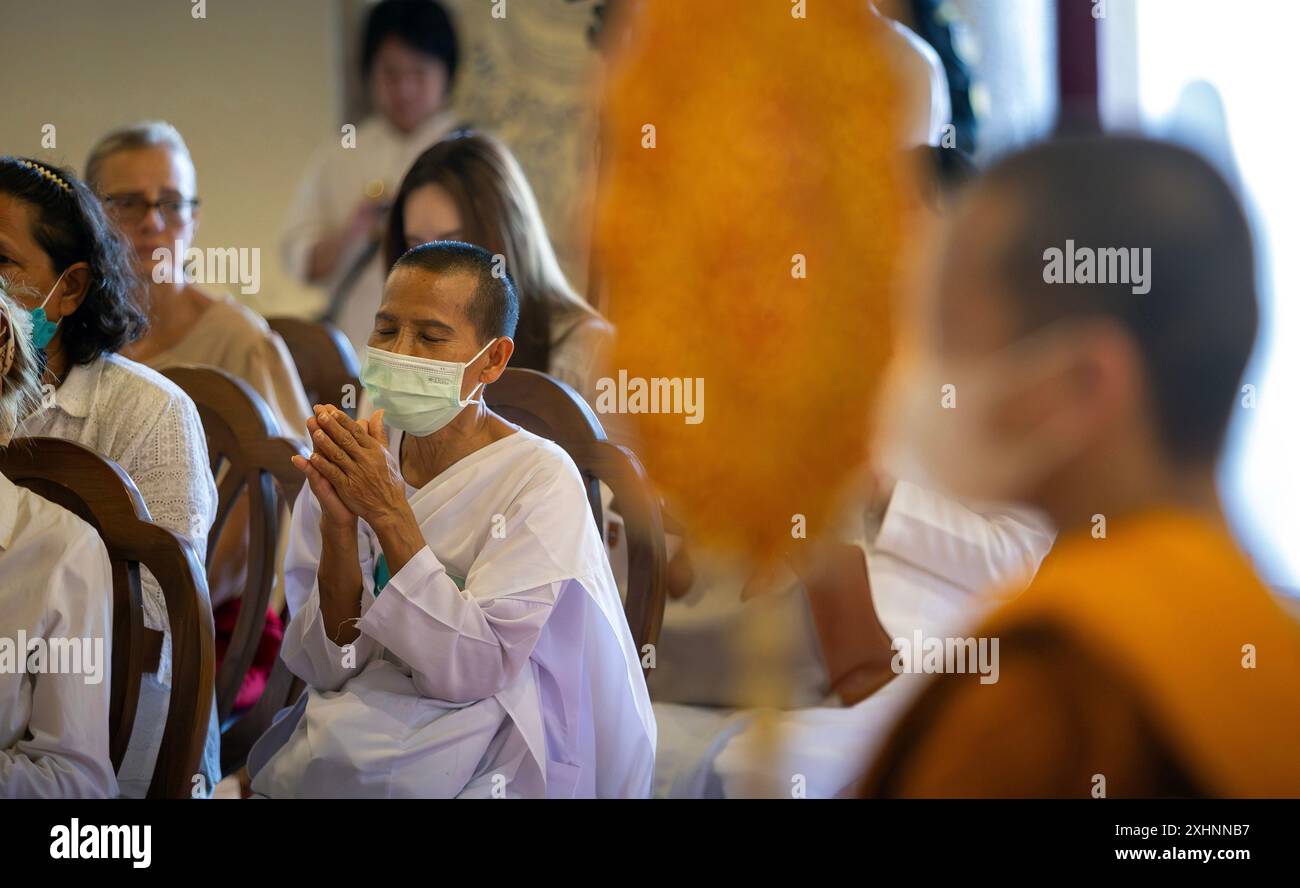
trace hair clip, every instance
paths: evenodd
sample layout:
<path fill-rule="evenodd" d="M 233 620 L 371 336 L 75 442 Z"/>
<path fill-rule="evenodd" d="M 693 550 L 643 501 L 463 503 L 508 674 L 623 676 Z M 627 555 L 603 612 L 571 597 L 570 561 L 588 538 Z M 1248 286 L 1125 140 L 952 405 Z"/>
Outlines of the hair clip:
<path fill-rule="evenodd" d="M 66 181 L 51 170 L 39 163 L 24 159 L 17 159 L 19 165 L 32 170 L 57 185 L 65 192 L 71 193 L 72 189 Z"/>

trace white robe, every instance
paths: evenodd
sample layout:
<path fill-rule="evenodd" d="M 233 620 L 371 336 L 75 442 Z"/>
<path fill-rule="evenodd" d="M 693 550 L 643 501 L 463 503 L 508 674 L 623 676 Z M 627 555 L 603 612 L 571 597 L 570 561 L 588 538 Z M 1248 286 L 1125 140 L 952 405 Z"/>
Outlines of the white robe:
<path fill-rule="evenodd" d="M 111 683 L 112 579 L 108 555 L 96 531 L 71 513 L 0 476 L 0 635 L 12 656 L 24 658 L 33 639 L 67 642 L 89 639 L 91 646 L 81 645 L 83 660 L 61 662 L 58 667 L 77 666 L 81 672 L 18 672 L 17 663 L 0 660 L 0 798 L 101 798 L 117 796 L 118 786 L 109 755 L 109 716 Z"/>
<path fill-rule="evenodd" d="M 657 733 L 638 657 L 576 467 L 558 445 L 521 430 L 464 458 L 419 490 L 407 486 L 409 499 L 428 545 L 394 574 L 376 598 L 373 577 L 381 549 L 373 530 L 360 521 L 361 615 L 352 663 L 328 637 L 322 620 L 316 574 L 320 556 L 319 504 L 306 486 L 294 509 L 286 571 L 287 595 L 292 614 L 280 655 L 310 688 L 258 743 L 249 760 L 254 792 L 274 797 L 435 797 L 503 795 L 525 797 L 642 797 L 649 794 Z"/>
<path fill-rule="evenodd" d="M 719 697 L 727 690 L 711 676 L 728 674 L 724 652 L 741 631 L 739 623 L 758 600 L 740 604 L 738 592 L 725 587 L 700 594 L 720 593 L 723 603 L 712 607 L 706 620 L 692 624 L 682 605 L 698 596 L 668 605 L 659 660 L 682 672 L 681 656 L 689 657 L 701 688 L 686 688 L 683 678 L 665 686 L 681 696 L 661 698 L 659 676 L 651 677 L 657 691 L 654 707 L 660 731 L 655 796 L 734 797 L 750 795 L 756 787 L 798 790 L 810 797 L 829 797 L 851 793 L 895 719 L 913 699 L 928 675 L 900 674 L 874 694 L 848 708 L 832 693 L 816 705 L 801 703 L 776 715 L 777 747 L 773 758 L 761 731 L 755 730 L 755 711 L 732 709 L 724 698 L 713 706 L 688 705 L 701 697 Z M 1017 591 L 1027 583 L 1054 542 L 1055 532 L 1045 515 L 1029 508 L 987 503 L 964 505 L 915 484 L 899 480 L 881 519 L 866 515 L 861 527 L 846 528 L 846 536 L 865 550 L 873 601 L 879 620 L 891 638 L 910 638 L 916 630 L 927 637 L 961 635 L 999 600 L 991 591 Z M 795 639 L 790 661 L 811 664 L 820 659 L 820 644 L 801 587 L 792 576 L 790 588 L 768 606 L 785 609 Z M 828 691 L 824 669 L 809 667 L 791 676 L 805 679 L 798 691 L 802 700 Z M 714 667 L 705 668 L 705 651 L 711 651 Z M 671 645 L 685 640 L 680 655 Z"/>

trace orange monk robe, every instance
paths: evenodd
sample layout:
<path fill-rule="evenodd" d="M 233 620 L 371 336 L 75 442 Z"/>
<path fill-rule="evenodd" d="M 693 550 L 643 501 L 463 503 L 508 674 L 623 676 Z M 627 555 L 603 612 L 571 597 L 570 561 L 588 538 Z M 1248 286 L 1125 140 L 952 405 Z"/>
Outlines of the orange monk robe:
<path fill-rule="evenodd" d="M 1094 539 L 1086 529 L 1060 541 L 1027 592 L 995 613 L 976 635 L 1000 639 L 1000 680 L 981 685 L 978 674 L 938 675 L 899 724 L 864 784 L 865 796 L 1024 796 L 1089 797 L 1103 787 L 1107 797 L 1201 796 L 1300 797 L 1300 625 L 1261 583 L 1224 528 L 1199 517 L 1165 511 L 1111 521 L 1106 539 Z"/>

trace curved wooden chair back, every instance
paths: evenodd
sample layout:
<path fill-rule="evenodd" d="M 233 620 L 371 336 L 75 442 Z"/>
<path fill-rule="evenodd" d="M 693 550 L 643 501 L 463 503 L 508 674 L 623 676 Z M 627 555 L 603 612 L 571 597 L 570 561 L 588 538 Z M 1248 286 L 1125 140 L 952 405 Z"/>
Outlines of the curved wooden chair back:
<path fill-rule="evenodd" d="M 640 462 L 629 448 L 609 442 L 599 421 L 587 403 L 569 386 L 541 372 L 508 367 L 499 379 L 484 389 L 485 403 L 499 415 L 537 435 L 554 441 L 568 453 L 582 476 L 598 532 L 604 537 L 600 481 L 613 491 L 612 507 L 622 516 L 625 525 L 628 553 L 627 592 L 623 607 L 638 651 L 657 643 L 665 606 L 667 561 L 663 520 L 658 499 Z"/>
<path fill-rule="evenodd" d="M 361 393 L 358 364 L 352 345 L 339 329 L 326 321 L 309 321 L 297 318 L 280 316 L 267 319 L 269 325 L 284 341 L 294 362 L 310 404 L 333 404 L 355 420 L 358 399 Z"/>
<path fill-rule="evenodd" d="M 219 368 L 186 364 L 161 371 L 194 401 L 204 428 L 211 466 L 218 488 L 217 514 L 210 534 L 205 563 L 210 571 L 219 538 L 238 499 L 246 494 L 248 503 L 248 538 L 246 580 L 236 625 L 216 678 L 218 716 L 224 733 L 229 731 L 235 698 L 258 650 L 277 574 L 276 556 L 282 526 L 305 479 L 291 464 L 290 457 L 303 451 L 295 440 L 279 436 L 278 424 L 262 398 L 244 382 Z"/>
<path fill-rule="evenodd" d="M 143 564 L 157 578 L 165 599 L 172 640 L 172 684 L 164 731 L 148 794 L 150 798 L 189 798 L 205 745 L 213 690 L 214 632 L 205 575 L 196 552 L 186 538 L 151 522 L 146 505 L 131 480 L 117 464 L 79 444 L 56 438 L 18 438 L 0 450 L 0 470 L 9 480 L 67 509 L 95 528 L 102 538 L 112 564 L 114 604 L 110 720 L 110 754 L 114 769 L 120 768 L 134 723 L 148 647 L 157 645 L 151 637 L 161 635 L 144 627 L 139 568 Z"/>

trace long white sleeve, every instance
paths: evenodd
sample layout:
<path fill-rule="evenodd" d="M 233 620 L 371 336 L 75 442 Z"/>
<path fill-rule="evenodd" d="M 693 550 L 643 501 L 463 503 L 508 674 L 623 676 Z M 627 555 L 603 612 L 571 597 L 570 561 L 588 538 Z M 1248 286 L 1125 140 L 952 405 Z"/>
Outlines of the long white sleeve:
<path fill-rule="evenodd" d="M 555 583 L 495 598 L 458 589 L 432 551 L 426 546 L 394 575 L 357 625 L 361 632 L 372 637 L 410 666 L 414 683 L 422 695 L 452 703 L 469 703 L 504 691 L 526 665 L 559 594 L 562 583 Z"/>
<path fill-rule="evenodd" d="M 53 597 L 48 607 L 46 624 L 35 628 L 46 640 L 99 640 L 98 649 L 103 658 L 96 676 L 79 673 L 44 672 L 30 677 L 30 713 L 24 737 L 8 748 L 0 749 L 0 798 L 110 798 L 117 795 L 118 785 L 109 757 L 109 717 L 111 678 L 112 577 L 108 556 L 97 536 L 87 527 L 82 535 L 69 538 L 68 546 L 49 576 L 47 587 Z"/>
<path fill-rule="evenodd" d="M 319 605 L 319 591 L 313 583 L 313 588 L 302 609 L 294 615 L 282 641 L 281 656 L 289 670 L 309 685 L 323 691 L 337 690 L 350 678 L 359 673 L 381 651 L 375 641 L 364 633 L 348 646 L 338 646 L 328 636 Z"/>
<path fill-rule="evenodd" d="M 896 557 L 968 591 L 976 594 L 1033 574 L 1053 543 L 1055 532 L 1046 517 L 1030 509 L 1004 505 L 969 507 L 901 479 L 896 484 L 873 548 Z"/>
<path fill-rule="evenodd" d="M 328 638 L 339 627 L 325 627 L 320 606 L 320 594 L 317 576 L 321 557 L 320 506 L 309 487 L 304 485 L 292 512 L 289 542 L 285 557 L 285 590 L 291 617 L 281 644 L 281 657 L 290 671 L 312 687 L 325 691 L 337 690 L 380 653 L 379 645 L 363 632 L 346 650 Z M 358 544 L 363 555 L 361 600 L 363 612 L 373 598 L 371 581 L 367 575 L 367 564 L 373 571 L 373 560 L 367 557 L 370 543 L 365 533 L 358 531 Z"/>

